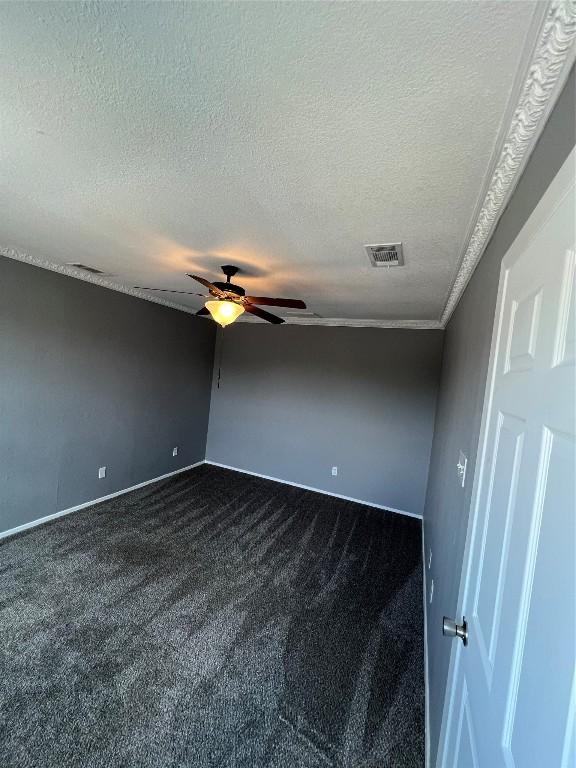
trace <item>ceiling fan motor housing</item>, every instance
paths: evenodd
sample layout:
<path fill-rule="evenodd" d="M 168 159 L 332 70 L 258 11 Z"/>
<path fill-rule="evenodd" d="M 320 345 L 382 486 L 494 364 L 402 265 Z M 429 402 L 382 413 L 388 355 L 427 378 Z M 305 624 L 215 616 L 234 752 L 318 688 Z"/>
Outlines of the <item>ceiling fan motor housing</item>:
<path fill-rule="evenodd" d="M 232 292 L 240 296 L 245 296 L 245 291 L 242 287 L 233 284 L 229 282 L 224 283 L 222 282 L 214 282 L 213 285 L 223 291 L 227 291 Z"/>
<path fill-rule="evenodd" d="M 245 290 L 241 287 L 230 282 L 231 278 L 239 272 L 239 268 L 233 265 L 222 265 L 221 268 L 227 279 L 225 283 L 221 282 L 213 282 L 214 285 L 221 290 L 233 292 L 239 296 L 245 296 Z"/>

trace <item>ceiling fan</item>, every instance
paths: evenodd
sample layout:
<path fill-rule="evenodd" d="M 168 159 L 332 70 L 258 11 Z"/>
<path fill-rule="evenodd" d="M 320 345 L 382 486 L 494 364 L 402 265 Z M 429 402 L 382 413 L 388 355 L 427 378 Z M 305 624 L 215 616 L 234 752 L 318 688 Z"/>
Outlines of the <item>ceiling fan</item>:
<path fill-rule="evenodd" d="M 223 327 L 232 323 L 245 311 L 268 322 L 275 324 L 280 324 L 286 322 L 282 318 L 261 309 L 259 305 L 283 307 L 295 309 L 306 309 L 306 305 L 302 300 L 254 296 L 246 295 L 244 290 L 241 286 L 231 283 L 231 278 L 239 272 L 239 267 L 224 264 L 221 268 L 226 278 L 226 282 L 211 282 L 197 275 L 190 274 L 186 275 L 195 280 L 207 288 L 211 298 L 205 302 L 205 306 L 195 314 L 199 316 L 210 316 Z M 200 296 L 207 298 L 206 294 L 157 288 L 139 287 L 143 290 L 148 290 Z"/>

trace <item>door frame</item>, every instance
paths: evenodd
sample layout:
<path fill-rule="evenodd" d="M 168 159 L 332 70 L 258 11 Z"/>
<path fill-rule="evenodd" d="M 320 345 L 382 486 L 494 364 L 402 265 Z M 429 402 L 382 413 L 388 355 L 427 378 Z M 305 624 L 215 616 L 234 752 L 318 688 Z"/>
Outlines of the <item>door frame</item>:
<path fill-rule="evenodd" d="M 466 538 L 455 617 L 458 621 L 463 614 L 467 598 L 471 555 L 477 530 L 480 490 L 486 469 L 487 437 L 489 418 L 491 413 L 497 360 L 502 340 L 503 313 L 502 309 L 509 266 L 554 213 L 576 182 L 576 146 L 569 155 L 503 257 L 500 268 L 497 299 L 494 314 L 489 363 L 484 395 L 481 425 L 477 447 L 475 468 Z M 454 689 L 461 657 L 465 650 L 461 643 L 452 643 L 443 707 L 442 719 L 435 768 L 445 768 L 451 727 L 454 721 Z"/>

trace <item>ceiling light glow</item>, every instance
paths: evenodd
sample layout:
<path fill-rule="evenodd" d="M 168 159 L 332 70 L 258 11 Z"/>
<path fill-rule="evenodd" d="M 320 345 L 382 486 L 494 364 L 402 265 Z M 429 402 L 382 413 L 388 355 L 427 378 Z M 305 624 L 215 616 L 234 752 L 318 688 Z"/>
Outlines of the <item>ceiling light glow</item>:
<path fill-rule="evenodd" d="M 233 323 L 245 311 L 243 306 L 231 300 L 208 300 L 205 304 L 213 319 L 223 327 Z"/>

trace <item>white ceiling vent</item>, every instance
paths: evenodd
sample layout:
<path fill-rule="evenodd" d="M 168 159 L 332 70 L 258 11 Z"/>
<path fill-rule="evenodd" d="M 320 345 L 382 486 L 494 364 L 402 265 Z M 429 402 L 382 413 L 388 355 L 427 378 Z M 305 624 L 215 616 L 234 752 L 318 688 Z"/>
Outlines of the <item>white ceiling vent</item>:
<path fill-rule="evenodd" d="M 92 274 L 105 274 L 103 271 L 93 267 L 85 265 L 81 263 L 68 263 L 68 267 L 69 266 L 88 272 Z"/>
<path fill-rule="evenodd" d="M 391 267 L 404 265 L 404 261 L 402 243 L 391 243 L 387 244 L 370 244 L 364 246 L 373 267 Z"/>

